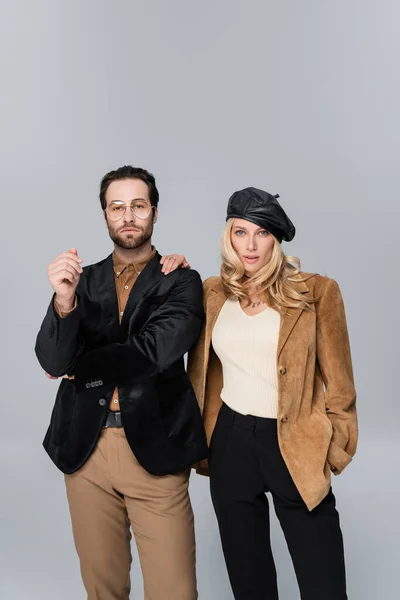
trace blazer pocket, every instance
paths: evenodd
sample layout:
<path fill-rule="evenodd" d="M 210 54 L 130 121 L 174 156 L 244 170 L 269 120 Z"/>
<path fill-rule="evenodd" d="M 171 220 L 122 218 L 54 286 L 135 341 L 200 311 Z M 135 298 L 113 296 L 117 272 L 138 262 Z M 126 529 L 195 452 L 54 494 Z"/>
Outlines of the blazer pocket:
<path fill-rule="evenodd" d="M 333 428 L 332 423 L 328 416 L 327 416 L 326 412 L 322 412 L 321 410 L 317 409 L 315 412 L 322 420 L 327 426 L 329 430 L 331 435 L 333 435 Z"/>

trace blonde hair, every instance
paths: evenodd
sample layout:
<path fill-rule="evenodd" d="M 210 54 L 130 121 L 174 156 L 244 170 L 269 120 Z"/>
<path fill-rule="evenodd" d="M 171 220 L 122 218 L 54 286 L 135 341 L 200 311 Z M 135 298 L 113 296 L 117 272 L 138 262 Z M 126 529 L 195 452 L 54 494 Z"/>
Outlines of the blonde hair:
<path fill-rule="evenodd" d="M 270 306 L 278 310 L 284 307 L 304 308 L 308 309 L 316 300 L 306 297 L 295 289 L 295 282 L 302 281 L 299 277 L 300 271 L 300 260 L 296 257 L 285 255 L 279 242 L 275 237 L 270 261 L 251 277 L 246 277 L 244 266 L 232 244 L 231 235 L 234 219 L 228 219 L 221 240 L 221 255 L 222 259 L 221 274 L 222 285 L 227 295 L 250 301 L 249 296 L 250 290 L 256 289 L 259 297 Z"/>

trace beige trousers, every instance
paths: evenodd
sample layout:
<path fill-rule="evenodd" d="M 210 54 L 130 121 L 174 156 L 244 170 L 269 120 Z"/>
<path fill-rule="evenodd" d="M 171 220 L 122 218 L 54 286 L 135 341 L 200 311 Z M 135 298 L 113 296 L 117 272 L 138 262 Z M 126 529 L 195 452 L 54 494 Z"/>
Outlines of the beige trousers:
<path fill-rule="evenodd" d="M 89 600 L 129 600 L 131 555 L 130 549 L 131 527 L 136 541 L 143 576 L 145 600 L 196 600 L 195 547 L 193 514 L 188 493 L 189 471 L 176 475 L 158 476 L 151 475 L 141 467 L 129 447 L 123 428 L 105 428 L 102 432 L 96 448 L 88 460 L 79 471 L 65 478 L 75 543 L 80 561 L 82 576 Z"/>

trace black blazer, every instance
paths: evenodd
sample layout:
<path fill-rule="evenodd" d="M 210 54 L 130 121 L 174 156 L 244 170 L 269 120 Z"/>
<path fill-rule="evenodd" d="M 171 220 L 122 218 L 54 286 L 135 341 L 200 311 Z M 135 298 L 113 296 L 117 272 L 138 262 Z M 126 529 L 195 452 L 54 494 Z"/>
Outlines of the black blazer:
<path fill-rule="evenodd" d="M 200 334 L 204 318 L 202 299 L 202 284 L 199 274 L 193 270 L 179 269 L 166 276 L 161 272 L 160 255 L 156 255 L 143 270 L 132 289 L 120 325 L 112 259 L 112 255 L 98 263 L 84 268 L 77 290 L 78 307 L 62 320 L 57 314 L 51 302 L 37 337 L 35 350 L 38 360 L 45 371 L 54 376 L 74 374 L 75 380 L 63 379 L 58 391 L 50 423 L 43 444 L 46 450 L 59 469 L 65 473 L 72 473 L 83 465 L 95 447 L 116 385 L 118 389 L 122 421 L 129 444 L 138 461 L 150 474 L 161 475 L 177 472 L 206 457 L 207 447 L 201 415 L 194 392 L 185 370 L 183 356 L 193 346 Z"/>

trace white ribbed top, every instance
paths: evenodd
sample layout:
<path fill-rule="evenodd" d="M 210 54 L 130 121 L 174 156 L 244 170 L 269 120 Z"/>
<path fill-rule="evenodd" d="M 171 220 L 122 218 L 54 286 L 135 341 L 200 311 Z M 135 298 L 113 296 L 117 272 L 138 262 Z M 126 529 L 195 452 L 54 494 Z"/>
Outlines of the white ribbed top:
<path fill-rule="evenodd" d="M 213 329 L 212 340 L 213 347 L 222 364 L 223 374 L 223 388 L 221 394 L 222 400 L 231 408 L 239 413 L 271 418 L 277 418 L 278 406 L 277 349 L 279 337 L 280 316 L 277 311 L 269 307 L 256 315 L 250 316 L 243 311 L 237 299 L 228 299 L 222 308 Z"/>

